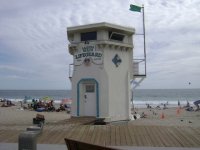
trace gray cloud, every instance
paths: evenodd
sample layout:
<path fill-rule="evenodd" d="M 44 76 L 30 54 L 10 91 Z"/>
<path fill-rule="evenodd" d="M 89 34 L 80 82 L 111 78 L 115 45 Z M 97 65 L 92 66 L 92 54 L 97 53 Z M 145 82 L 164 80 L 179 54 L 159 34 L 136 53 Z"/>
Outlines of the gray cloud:
<path fill-rule="evenodd" d="M 180 88 L 186 88 L 187 86 L 183 80 L 192 80 L 197 84 L 192 84 L 193 87 L 198 87 L 199 83 L 198 76 L 200 72 L 198 68 L 200 65 L 200 53 L 199 49 L 200 33 L 200 15 L 199 11 L 200 7 L 200 2 L 196 0 L 187 1 L 179 0 L 160 1 L 156 0 L 143 1 L 139 0 L 130 1 L 112 0 L 109 1 L 105 0 L 100 1 L 96 0 L 91 1 L 87 0 L 83 1 L 79 0 L 75 1 L 69 0 L 43 0 L 39 1 L 29 0 L 21 0 L 19 4 L 14 0 L 3 0 L 0 6 L 0 59 L 0 88 L 22 88 L 20 89 L 33 88 L 70 89 L 70 82 L 67 78 L 68 72 L 68 64 L 72 63 L 72 56 L 68 53 L 67 46 L 68 42 L 66 32 L 66 27 L 105 21 L 122 25 L 127 26 L 135 27 L 137 33 L 142 33 L 142 17 L 141 13 L 135 13 L 128 10 L 131 2 L 139 5 L 143 2 L 145 7 L 146 29 L 148 71 L 148 75 L 144 82 L 141 84 L 141 88 L 170 88 L 170 86 Z M 135 36 L 135 51 L 136 56 L 141 57 L 143 52 L 142 37 Z"/>

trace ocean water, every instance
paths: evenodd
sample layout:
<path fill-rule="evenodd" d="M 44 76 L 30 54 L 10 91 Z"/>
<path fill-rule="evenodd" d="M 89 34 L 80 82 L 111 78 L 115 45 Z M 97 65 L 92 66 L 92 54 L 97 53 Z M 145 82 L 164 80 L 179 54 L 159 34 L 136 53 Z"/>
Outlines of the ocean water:
<path fill-rule="evenodd" d="M 178 105 L 178 101 L 180 101 L 180 103 L 182 106 L 186 105 L 187 101 L 191 104 L 192 107 L 193 103 L 193 102 L 200 99 L 200 89 L 136 89 L 133 94 L 133 103 L 138 106 L 143 106 L 147 104 L 154 105 L 160 105 L 168 103 L 169 105 L 173 107 Z"/>
<path fill-rule="evenodd" d="M 200 99 L 200 89 L 135 89 L 133 95 L 133 104 L 139 107 L 143 107 L 147 105 L 145 104 L 156 105 L 161 105 L 168 102 L 169 105 L 177 106 L 178 101 L 180 101 L 181 105 L 186 105 L 186 102 L 189 101 L 191 105 L 195 101 L 199 99 Z M 61 100 L 64 98 L 71 98 L 71 91 L 69 90 L 0 90 L 0 99 L 6 98 L 15 101 L 23 100 L 26 96 L 31 96 L 29 97 L 38 99 L 43 97 L 48 96 L 52 97 L 55 100 Z"/>
<path fill-rule="evenodd" d="M 25 97 L 26 96 L 37 99 L 39 99 L 46 96 L 52 97 L 55 100 L 60 100 L 64 98 L 69 98 L 71 97 L 70 92 L 70 90 L 0 90 L 0 98 L 2 99 L 4 98 L 13 100 L 17 99 L 16 100 L 24 99 Z"/>

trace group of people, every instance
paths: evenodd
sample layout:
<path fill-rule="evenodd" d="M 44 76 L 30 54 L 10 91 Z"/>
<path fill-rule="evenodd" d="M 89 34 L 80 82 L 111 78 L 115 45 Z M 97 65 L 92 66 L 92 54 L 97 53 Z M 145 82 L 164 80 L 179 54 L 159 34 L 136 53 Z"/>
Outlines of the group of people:
<path fill-rule="evenodd" d="M 2 102 L 1 108 L 2 107 L 8 107 L 15 106 L 15 104 L 13 104 L 11 100 L 3 99 L 1 99 L 0 102 Z"/>
<path fill-rule="evenodd" d="M 53 104 L 53 100 L 46 102 L 45 101 L 32 99 L 32 103 L 30 104 L 28 104 L 28 109 L 31 109 L 37 111 L 55 111 L 55 108 Z"/>
<path fill-rule="evenodd" d="M 194 109 L 190 104 L 188 100 L 185 106 L 183 106 L 183 108 L 184 108 L 188 111 L 200 111 L 200 100 L 195 101 L 193 103 L 195 107 L 196 105 L 196 109 Z M 163 103 L 160 105 L 163 105 L 163 110 L 164 109 L 168 109 L 167 104 L 168 106 L 168 102 L 164 103 L 164 105 Z M 147 108 L 150 109 L 153 107 L 149 104 L 146 104 Z M 178 107 L 182 107 L 181 105 L 179 99 L 178 102 Z M 161 109 L 159 105 L 156 107 L 154 108 L 158 109 Z"/>
<path fill-rule="evenodd" d="M 200 105 L 199 107 L 200 103 L 200 100 L 198 100 L 193 102 L 194 106 L 196 106 L 196 109 L 194 109 L 190 104 L 188 100 L 186 104 L 186 105 L 182 107 L 185 108 L 186 111 L 199 111 L 200 109 Z M 180 101 L 178 101 L 178 107 L 181 107 Z"/>
<path fill-rule="evenodd" d="M 67 104 L 63 104 L 61 103 L 59 108 L 56 109 L 53 103 L 53 100 L 47 101 L 37 100 L 33 99 L 31 104 L 28 104 L 28 109 L 38 111 L 48 111 L 48 112 L 52 111 L 50 112 L 54 111 L 58 112 L 62 111 L 69 110 L 69 106 Z"/>
<path fill-rule="evenodd" d="M 167 103 L 161 104 L 162 106 L 163 104 L 163 109 L 168 109 L 167 104 L 168 106 L 168 101 Z M 147 108 L 148 109 L 154 108 L 150 105 L 151 104 L 146 104 Z M 160 110 L 161 109 L 160 104 L 159 106 L 158 104 L 155 108 Z"/>

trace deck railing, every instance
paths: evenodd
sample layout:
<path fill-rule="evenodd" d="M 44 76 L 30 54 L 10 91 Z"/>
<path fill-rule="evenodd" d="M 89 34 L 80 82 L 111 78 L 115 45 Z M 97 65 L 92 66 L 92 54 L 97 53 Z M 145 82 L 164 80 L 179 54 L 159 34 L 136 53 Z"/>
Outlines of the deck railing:
<path fill-rule="evenodd" d="M 133 59 L 133 74 L 134 78 L 142 78 L 146 77 L 146 60 L 144 59 Z"/>

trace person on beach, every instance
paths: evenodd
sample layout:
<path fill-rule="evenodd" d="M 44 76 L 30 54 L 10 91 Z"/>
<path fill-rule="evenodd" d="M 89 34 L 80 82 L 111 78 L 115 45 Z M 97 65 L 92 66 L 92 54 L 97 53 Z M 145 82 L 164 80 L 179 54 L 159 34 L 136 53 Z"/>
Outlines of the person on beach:
<path fill-rule="evenodd" d="M 161 109 L 159 105 L 155 107 L 157 108 L 155 109 L 159 109 L 160 110 Z"/>
<path fill-rule="evenodd" d="M 180 107 L 180 101 L 178 99 L 178 107 Z"/>
<path fill-rule="evenodd" d="M 186 106 L 184 106 L 184 107 L 186 111 L 194 111 L 193 107 L 191 107 L 189 102 L 188 100 Z"/>
<path fill-rule="evenodd" d="M 186 107 L 190 107 L 190 104 L 188 100 L 186 106 Z"/>
<path fill-rule="evenodd" d="M 151 104 L 146 104 L 148 109 L 153 108 L 149 105 Z"/>
<path fill-rule="evenodd" d="M 163 109 L 168 109 L 166 105 L 167 104 L 164 104 Z"/>

